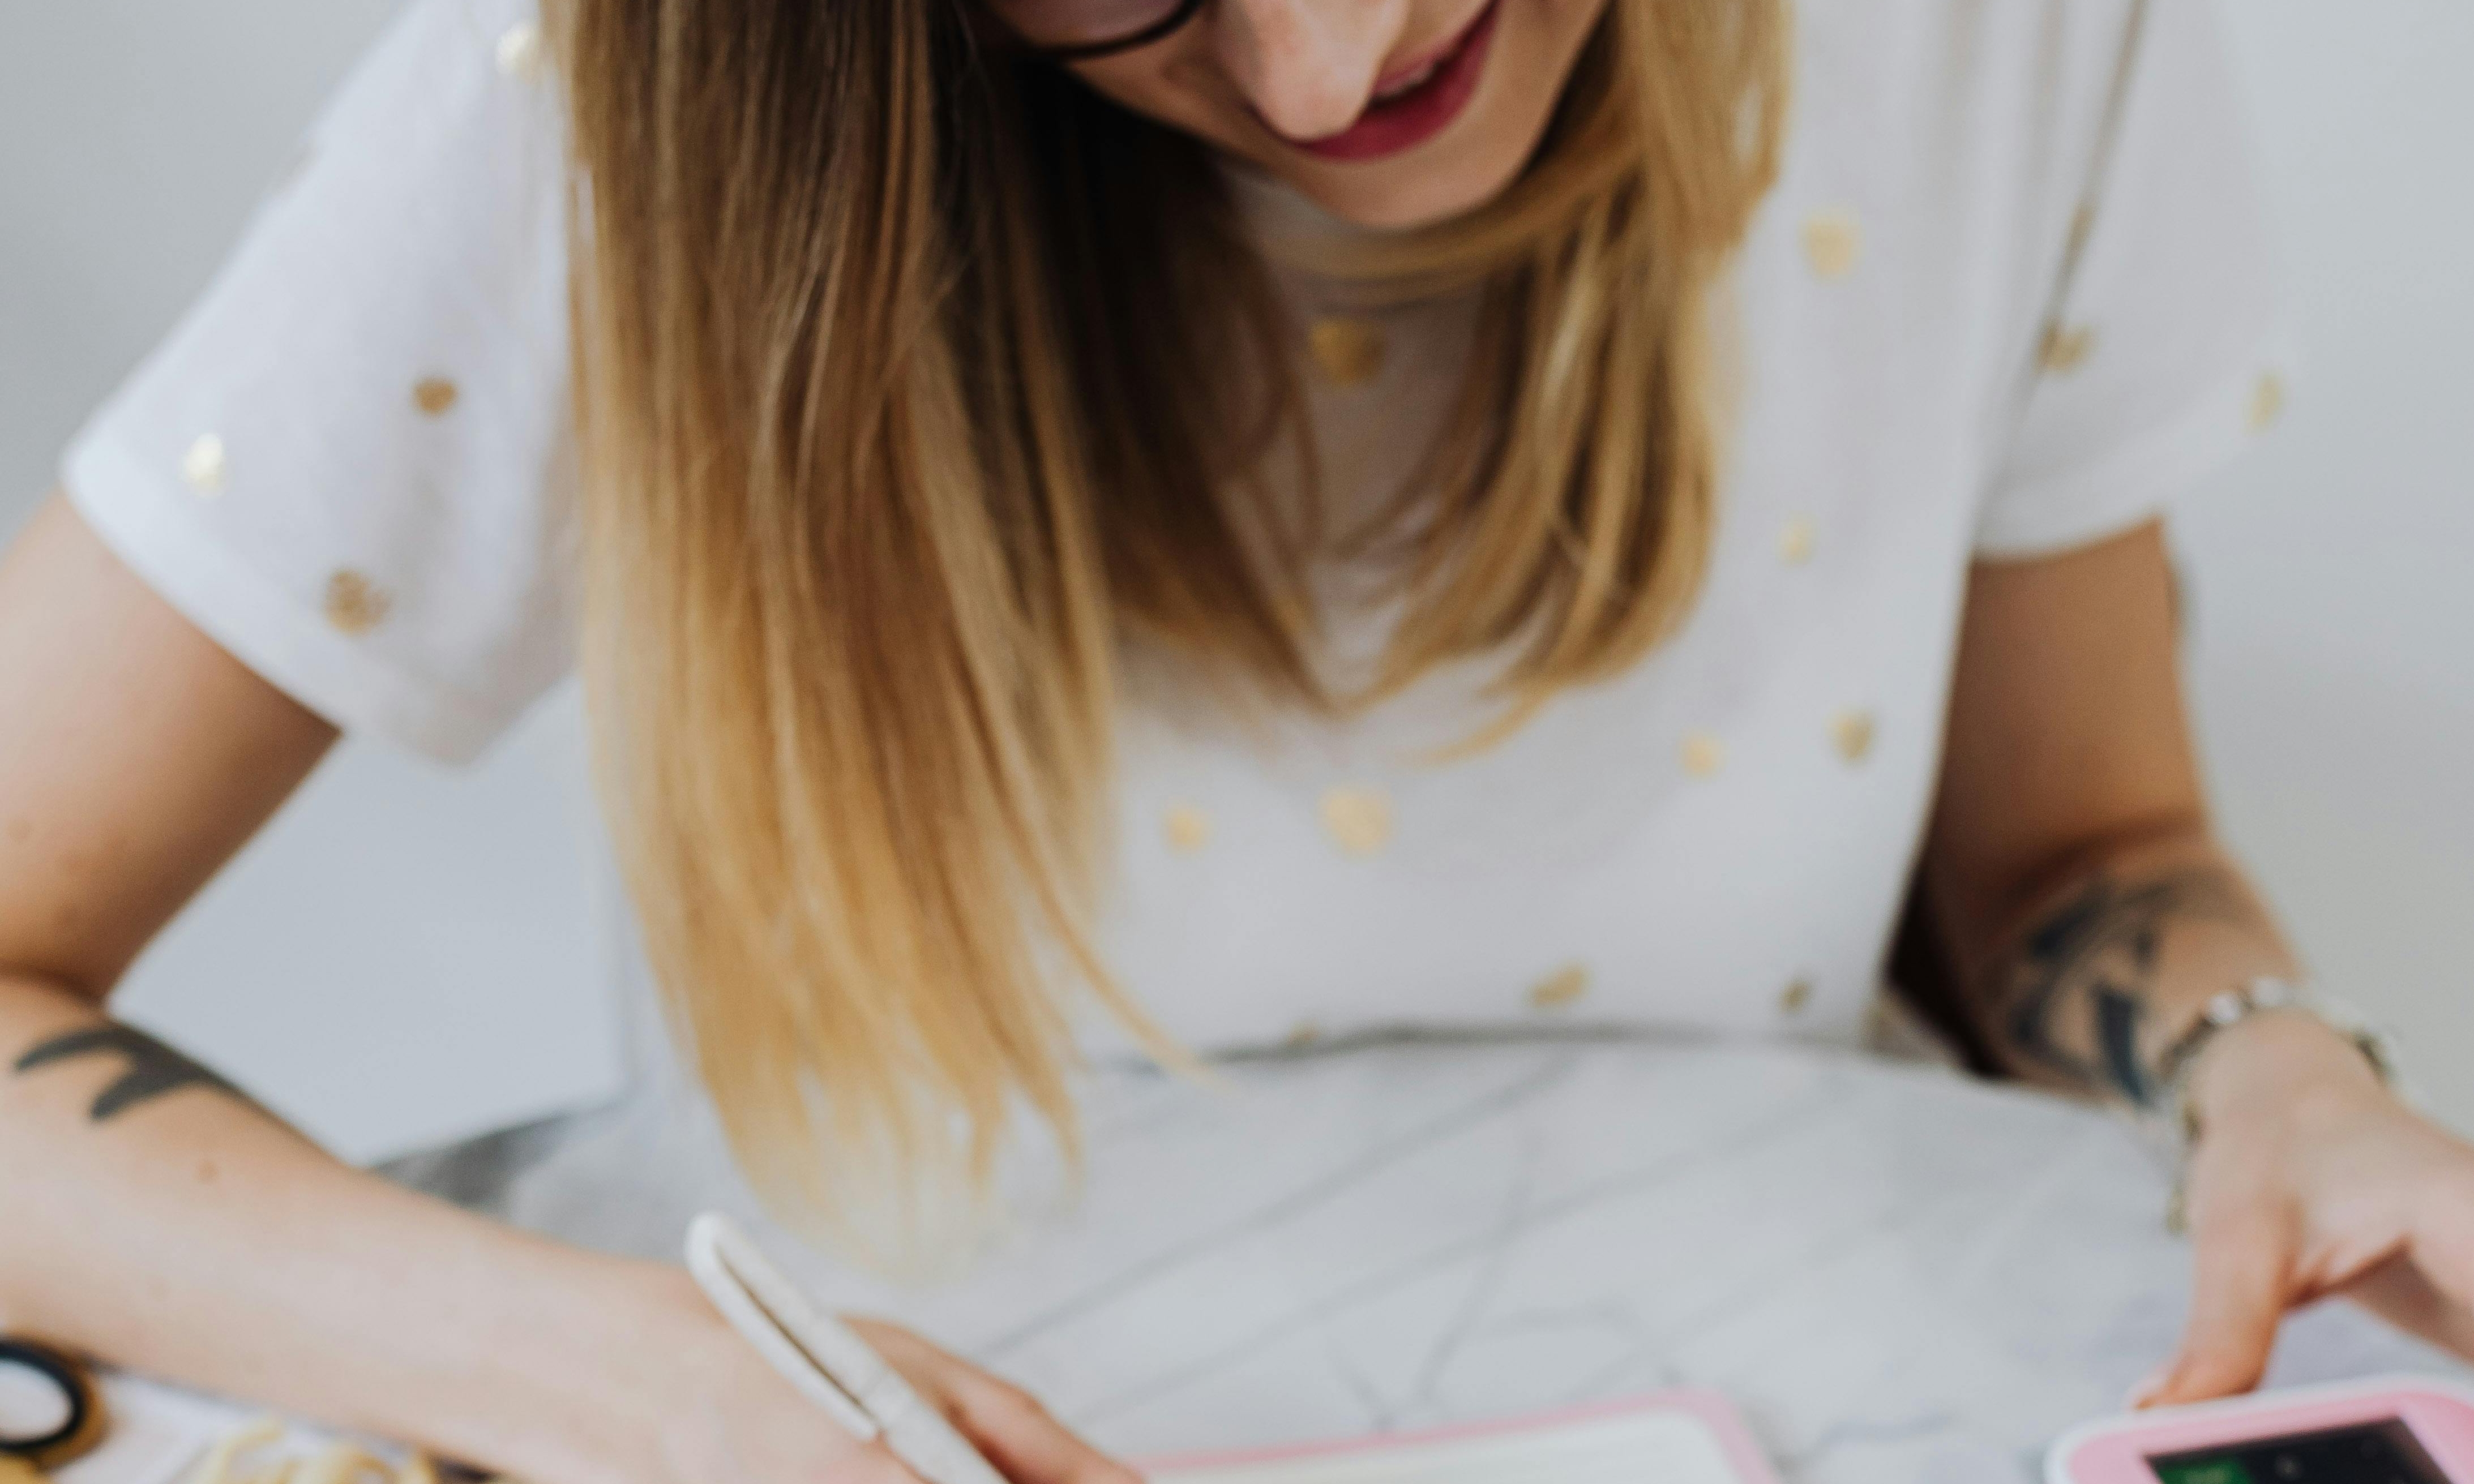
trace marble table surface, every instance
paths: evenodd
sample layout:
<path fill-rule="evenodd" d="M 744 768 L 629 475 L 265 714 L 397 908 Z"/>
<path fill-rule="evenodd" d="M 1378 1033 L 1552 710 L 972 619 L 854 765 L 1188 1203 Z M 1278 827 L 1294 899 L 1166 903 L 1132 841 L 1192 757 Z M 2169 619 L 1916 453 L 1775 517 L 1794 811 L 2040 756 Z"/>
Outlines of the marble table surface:
<path fill-rule="evenodd" d="M 1395 1041 L 1225 1065 L 1216 1089 L 1132 1069 L 1102 1075 L 1092 1096 L 1091 1172 L 1079 1199 L 1035 1221 L 963 1280 L 903 1290 L 809 1261 L 804 1274 L 834 1304 L 892 1314 L 1026 1384 L 1104 1446 L 1133 1458 L 1494 1419 L 1693 1383 L 1732 1395 L 1789 1484 L 1967 1484 L 2040 1478 L 2044 1445 L 2068 1426 L 2106 1412 L 2173 1347 L 2187 1296 L 2189 1251 L 2160 1226 L 2166 1184 L 2154 1159 L 2120 1121 L 2049 1097 L 1844 1051 L 1580 1036 L 1513 1042 Z M 2286 1384 L 2401 1370 L 2455 1374 L 2455 1363 L 2339 1304 L 2290 1320 L 2270 1379 Z"/>

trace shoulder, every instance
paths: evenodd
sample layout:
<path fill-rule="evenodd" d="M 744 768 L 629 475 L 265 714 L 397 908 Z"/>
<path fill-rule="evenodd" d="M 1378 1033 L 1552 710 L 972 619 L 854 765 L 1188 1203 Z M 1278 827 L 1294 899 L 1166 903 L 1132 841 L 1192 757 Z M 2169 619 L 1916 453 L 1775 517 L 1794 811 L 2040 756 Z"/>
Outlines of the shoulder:
<path fill-rule="evenodd" d="M 64 481 L 83 515 L 118 554 L 205 632 L 319 713 L 448 757 L 470 754 L 565 667 L 569 449 L 566 165 L 561 111 L 530 0 L 414 0 L 358 65 L 306 134 L 300 164 L 262 207 L 205 295 L 84 429 L 67 455 Z"/>
<path fill-rule="evenodd" d="M 270 212 L 331 216 L 375 213 L 370 228 L 398 225 L 408 251 L 507 245 L 512 231 L 533 228 L 563 214 L 565 155 L 563 120 L 543 34 L 532 0 L 416 0 L 378 39 L 313 127 L 304 144 L 302 172 L 270 205 Z"/>
<path fill-rule="evenodd" d="M 2150 0 L 1893 0 L 1882 5 L 1801 7 L 1796 91 L 1798 143 L 1818 156 L 1902 178 L 1912 186 L 1987 191 L 2050 173 L 2067 175 L 2086 165 Z M 2208 0 L 2164 0 L 2167 5 L 2202 6 Z"/>
<path fill-rule="evenodd" d="M 1799 96 L 1822 108 L 1866 104 L 1886 118 L 1902 111 L 1918 122 L 2059 117 L 2101 101 L 2129 42 L 2151 10 L 2206 9 L 2212 0 L 1888 0 L 1869 6 L 1805 6 L 1798 12 Z"/>

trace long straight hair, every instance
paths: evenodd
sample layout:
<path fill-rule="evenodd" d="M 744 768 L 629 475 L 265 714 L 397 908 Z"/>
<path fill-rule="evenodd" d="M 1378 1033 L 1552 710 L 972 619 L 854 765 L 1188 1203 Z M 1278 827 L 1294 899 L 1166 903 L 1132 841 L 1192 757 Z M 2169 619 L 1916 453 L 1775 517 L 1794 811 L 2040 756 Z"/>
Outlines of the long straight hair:
<path fill-rule="evenodd" d="M 1044 1128 L 1074 1149 L 1075 1018 L 1094 999 L 1162 1056 L 1176 1055 L 1093 950 L 1092 915 L 1104 884 L 1117 678 L 1129 649 L 1161 648 L 1236 691 L 1335 713 L 1376 702 L 1456 659 L 1494 658 L 1506 727 L 1563 690 L 1623 671 L 1674 631 L 1703 579 L 1723 453 L 1712 323 L 1724 273 L 1775 173 L 1788 83 L 1784 0 L 1610 0 L 1536 159 L 1499 199 L 1467 219 L 1335 255 L 1326 271 L 1408 294 L 1474 288 L 1484 306 L 1458 409 L 1390 517 L 1339 549 L 1270 518 L 1259 496 L 1265 448 L 1298 415 L 1288 326 L 1224 179 L 1200 142 L 1115 108 L 1064 74 L 993 45 L 961 0 L 560 0 L 551 10 L 571 113 L 585 668 L 603 786 L 665 999 L 751 1180 L 804 1229 L 845 1236 L 869 1228 L 878 1258 L 978 1199 L 1014 1131 Z M 1318 677 L 1307 569 L 1337 559 L 1375 563 L 1398 621 L 1368 684 L 1338 696 Z"/>

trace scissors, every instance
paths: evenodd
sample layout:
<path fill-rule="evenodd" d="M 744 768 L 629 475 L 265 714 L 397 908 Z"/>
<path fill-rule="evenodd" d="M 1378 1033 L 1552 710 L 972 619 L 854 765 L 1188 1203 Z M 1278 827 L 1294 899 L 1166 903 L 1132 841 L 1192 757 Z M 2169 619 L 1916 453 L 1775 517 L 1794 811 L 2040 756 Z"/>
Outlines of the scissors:
<path fill-rule="evenodd" d="M 60 1423 L 40 1434 L 19 1435 L 8 1431 L 6 1421 L 0 1421 L 0 1484 L 27 1484 L 47 1479 L 49 1471 L 87 1454 L 101 1442 L 107 1424 L 105 1408 L 90 1373 L 65 1353 L 28 1339 L 0 1336 L 0 1376 L 32 1376 L 38 1385 L 57 1391 L 61 1400 Z"/>

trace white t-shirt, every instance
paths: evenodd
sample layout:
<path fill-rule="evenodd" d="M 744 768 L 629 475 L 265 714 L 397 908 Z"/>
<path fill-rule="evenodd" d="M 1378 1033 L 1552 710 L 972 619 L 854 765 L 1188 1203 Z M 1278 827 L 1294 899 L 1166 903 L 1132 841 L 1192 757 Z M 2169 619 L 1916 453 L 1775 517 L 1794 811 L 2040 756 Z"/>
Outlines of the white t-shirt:
<path fill-rule="evenodd" d="M 2273 356 L 2274 277 L 2235 90 L 2207 0 L 1884 0 L 1805 8 L 1785 170 L 1743 251 L 1739 279 L 1745 388 L 1710 581 L 1686 633 L 1620 680 L 1566 697 L 1495 751 L 1443 766 L 1420 758 L 1474 717 L 1449 676 L 1353 726 L 1297 722 L 1271 747 L 1173 703 L 1128 706 L 1119 799 L 1123 839 L 1104 947 L 1168 1029 L 1205 1047 L 1387 1025 L 1625 1021 L 1851 1039 L 1863 1023 L 1928 808 L 1969 562 L 2065 549 L 2142 521 L 2273 420 L 2284 391 Z M 571 666 L 571 471 L 560 117 L 526 0 L 416 0 L 329 110 L 209 294 L 76 440 L 64 474 L 78 509 L 114 550 L 208 634 L 321 715 L 447 759 L 470 758 Z M 1386 311 L 1373 379 L 1314 386 L 1311 412 L 1347 487 L 1405 467 L 1453 376 L 1465 304 Z M 1310 210 L 1257 184 L 1257 212 Z M 1311 286 L 1290 281 L 1301 323 L 1317 315 Z"/>

